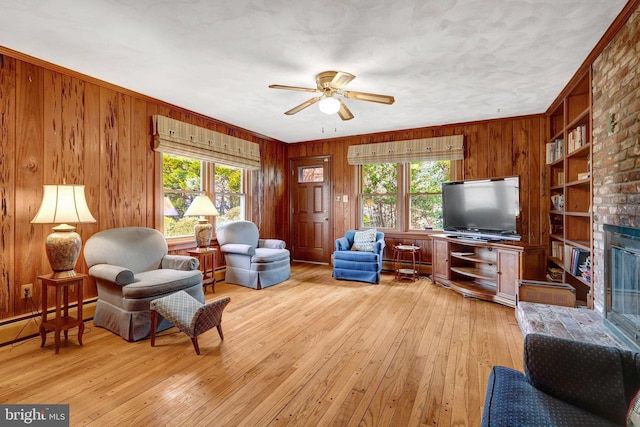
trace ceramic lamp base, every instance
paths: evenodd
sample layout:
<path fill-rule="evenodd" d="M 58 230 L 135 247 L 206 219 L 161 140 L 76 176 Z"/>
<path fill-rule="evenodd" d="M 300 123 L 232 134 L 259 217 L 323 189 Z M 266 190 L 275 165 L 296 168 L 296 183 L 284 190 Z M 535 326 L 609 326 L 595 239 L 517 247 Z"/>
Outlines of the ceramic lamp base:
<path fill-rule="evenodd" d="M 75 227 L 66 224 L 62 224 L 53 228 L 54 232 L 49 235 L 45 242 L 45 248 L 50 265 L 53 271 L 52 278 L 58 278 L 71 277 L 76 275 L 74 269 L 80 253 L 82 245 L 82 241 L 80 235 L 75 232 Z"/>
<path fill-rule="evenodd" d="M 197 246 L 202 248 L 209 247 L 211 239 L 213 226 L 205 220 L 200 220 L 194 227 L 195 239 Z"/>

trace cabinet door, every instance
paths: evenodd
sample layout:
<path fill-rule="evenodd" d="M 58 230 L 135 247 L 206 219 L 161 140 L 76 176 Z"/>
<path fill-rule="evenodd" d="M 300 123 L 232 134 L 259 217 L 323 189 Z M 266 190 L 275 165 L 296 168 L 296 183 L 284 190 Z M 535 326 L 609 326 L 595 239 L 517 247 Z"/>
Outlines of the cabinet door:
<path fill-rule="evenodd" d="M 450 279 L 449 266 L 449 245 L 447 241 L 437 239 L 433 239 L 432 268 L 434 278 L 438 278 L 448 280 Z"/>
<path fill-rule="evenodd" d="M 498 276 L 496 286 L 496 292 L 498 296 L 510 299 L 514 301 L 517 291 L 517 281 L 520 277 L 520 272 L 519 253 L 515 251 L 505 250 L 499 249 L 497 256 L 497 260 Z"/>

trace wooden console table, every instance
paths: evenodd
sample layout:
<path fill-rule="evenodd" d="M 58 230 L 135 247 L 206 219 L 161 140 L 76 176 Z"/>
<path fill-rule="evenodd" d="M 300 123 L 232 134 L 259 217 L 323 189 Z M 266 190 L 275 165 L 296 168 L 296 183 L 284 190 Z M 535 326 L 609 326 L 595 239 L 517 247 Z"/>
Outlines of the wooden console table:
<path fill-rule="evenodd" d="M 88 275 L 77 272 L 75 276 L 60 278 L 52 278 L 48 275 L 37 276 L 42 283 L 42 321 L 39 330 L 41 338 L 41 348 L 46 344 L 46 331 L 54 331 L 55 343 L 55 353 L 58 354 L 60 345 L 60 332 L 64 330 L 65 341 L 68 341 L 68 329 L 78 327 L 78 342 L 82 346 L 82 335 L 84 331 L 83 312 L 83 292 L 84 280 Z M 69 288 L 75 287 L 77 299 L 77 316 L 73 317 L 69 315 Z M 49 321 L 48 316 L 48 293 L 49 287 L 53 287 L 55 291 L 55 317 Z"/>

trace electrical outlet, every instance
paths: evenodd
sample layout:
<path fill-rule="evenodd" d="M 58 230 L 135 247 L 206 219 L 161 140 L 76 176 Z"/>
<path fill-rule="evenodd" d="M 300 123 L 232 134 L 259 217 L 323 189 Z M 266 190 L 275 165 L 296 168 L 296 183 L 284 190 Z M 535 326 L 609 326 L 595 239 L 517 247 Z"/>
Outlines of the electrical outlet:
<path fill-rule="evenodd" d="M 21 286 L 21 298 L 24 299 L 33 297 L 33 284 L 25 284 Z"/>

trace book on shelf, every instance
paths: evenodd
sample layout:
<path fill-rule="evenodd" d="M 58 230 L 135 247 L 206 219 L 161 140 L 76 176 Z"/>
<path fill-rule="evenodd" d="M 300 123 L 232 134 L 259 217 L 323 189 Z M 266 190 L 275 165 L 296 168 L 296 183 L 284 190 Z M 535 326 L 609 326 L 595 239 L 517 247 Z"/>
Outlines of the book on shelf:
<path fill-rule="evenodd" d="M 582 125 L 575 128 L 568 132 L 567 139 L 567 153 L 571 153 L 582 147 L 586 145 L 586 137 L 587 139 L 586 130 L 586 125 Z"/>
<path fill-rule="evenodd" d="M 564 140 L 560 138 L 546 144 L 546 164 L 552 163 L 563 158 L 564 152 Z"/>
<path fill-rule="evenodd" d="M 563 264 L 564 262 L 564 269 L 571 274 L 576 277 L 583 277 L 580 270 L 581 266 L 585 268 L 587 262 L 587 258 L 591 259 L 590 258 L 590 251 L 573 246 L 574 245 L 565 244 L 563 249 L 564 257 Z M 589 263 L 590 266 L 590 260 Z"/>
<path fill-rule="evenodd" d="M 582 264 L 580 264 L 578 268 L 581 274 L 582 279 L 586 281 L 587 282 L 591 282 L 591 257 L 587 256 L 585 260 Z"/>
<path fill-rule="evenodd" d="M 551 244 L 551 256 L 561 261 L 563 260 L 564 252 L 563 243 L 558 241 L 552 241 Z"/>
<path fill-rule="evenodd" d="M 563 259 L 564 267 L 565 271 L 570 272 L 572 271 L 572 267 L 571 263 L 572 259 L 572 256 L 574 249 L 578 249 L 573 246 L 566 243 L 563 247 L 563 254 L 564 252 Z"/>

